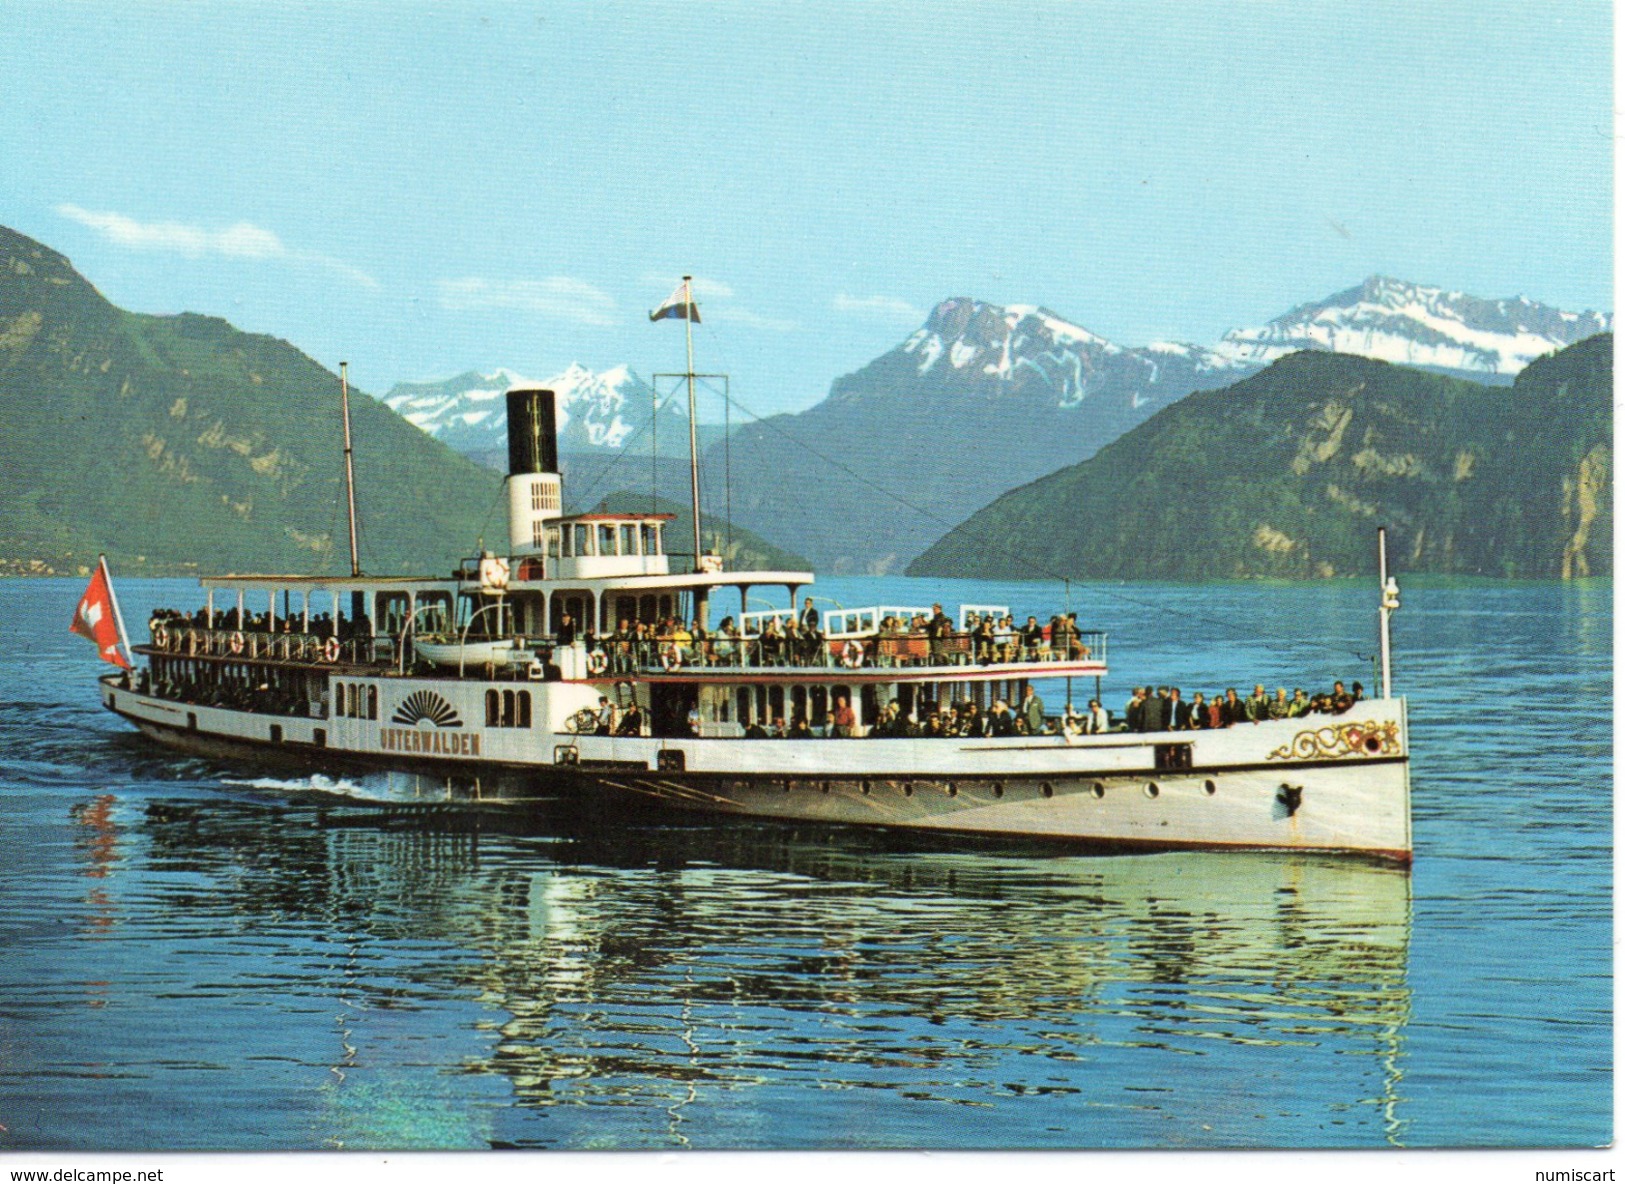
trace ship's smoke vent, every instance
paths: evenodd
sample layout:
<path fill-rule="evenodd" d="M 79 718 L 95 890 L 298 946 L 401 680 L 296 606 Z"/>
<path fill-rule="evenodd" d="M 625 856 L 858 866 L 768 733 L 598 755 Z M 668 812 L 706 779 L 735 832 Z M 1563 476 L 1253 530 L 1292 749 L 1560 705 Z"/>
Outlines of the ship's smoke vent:
<path fill-rule="evenodd" d="M 549 533 L 549 523 L 562 513 L 562 489 L 558 468 L 555 393 L 547 389 L 518 388 L 507 391 L 509 471 L 507 481 L 510 555 L 539 555 L 545 550 Z"/>
<path fill-rule="evenodd" d="M 509 389 L 506 394 L 507 407 L 509 476 L 544 473 L 558 473 L 557 431 L 554 392 L 549 389 Z"/>

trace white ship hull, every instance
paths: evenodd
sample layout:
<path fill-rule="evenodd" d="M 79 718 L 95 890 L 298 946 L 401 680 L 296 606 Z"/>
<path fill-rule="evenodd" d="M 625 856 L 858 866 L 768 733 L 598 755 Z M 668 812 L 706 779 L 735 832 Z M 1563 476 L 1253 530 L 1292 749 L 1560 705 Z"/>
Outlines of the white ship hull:
<path fill-rule="evenodd" d="M 646 805 L 790 821 L 875 825 L 1135 849 L 1232 848 L 1349 852 L 1408 862 L 1411 850 L 1407 733 L 1404 700 L 1365 701 L 1343 716 L 1314 716 L 1207 731 L 1067 737 L 772 740 L 577 736 L 563 722 L 597 699 L 592 683 L 455 683 L 385 678 L 379 720 L 277 716 L 163 700 L 104 683 L 104 703 L 155 739 L 197 754 L 293 760 L 323 773 L 347 766 L 425 771 L 482 785 L 488 795 L 520 797 L 566 792 L 600 804 Z M 485 691 L 534 694 L 532 727 L 482 727 Z M 403 724 L 430 693 L 438 699 L 438 724 L 427 715 Z"/>

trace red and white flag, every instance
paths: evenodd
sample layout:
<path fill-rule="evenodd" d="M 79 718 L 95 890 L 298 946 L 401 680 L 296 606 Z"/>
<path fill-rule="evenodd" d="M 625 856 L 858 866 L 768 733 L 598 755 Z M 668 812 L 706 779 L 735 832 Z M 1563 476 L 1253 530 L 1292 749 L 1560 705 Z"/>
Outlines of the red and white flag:
<path fill-rule="evenodd" d="M 121 631 L 110 579 L 103 556 L 77 607 L 70 628 L 74 632 L 94 642 L 103 660 L 127 669 L 131 669 L 130 664 L 120 652 Z"/>

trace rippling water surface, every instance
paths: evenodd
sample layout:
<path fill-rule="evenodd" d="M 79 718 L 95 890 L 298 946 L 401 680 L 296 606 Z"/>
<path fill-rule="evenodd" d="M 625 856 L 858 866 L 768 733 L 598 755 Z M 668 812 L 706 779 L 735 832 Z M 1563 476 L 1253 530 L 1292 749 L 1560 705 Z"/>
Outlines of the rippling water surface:
<path fill-rule="evenodd" d="M 360 804 L 386 787 L 180 759 L 139 740 L 96 706 L 92 647 L 65 632 L 79 582 L 0 582 L 0 1150 L 413 1148 L 1296 1147 L 1594 1145 L 1611 1139 L 1611 586 L 1411 581 L 1396 625 L 1397 685 L 1411 696 L 1416 864 L 1410 873 L 1357 861 L 1293 856 L 1193 854 L 1105 857 L 916 840 L 855 830 L 691 822 L 596 831 L 563 815 L 520 832 L 382 827 Z M 1371 590 L 1321 583 L 1072 590 L 1083 623 L 1111 631 L 1114 706 L 1136 680 L 1174 681 L 1192 691 L 1263 682 L 1313 688 L 1370 674 Z M 999 602 L 1048 616 L 1055 603 L 1040 586 L 842 580 L 818 586 L 844 603 Z M 157 603 L 192 603 L 185 582 L 120 583 L 132 623 Z"/>

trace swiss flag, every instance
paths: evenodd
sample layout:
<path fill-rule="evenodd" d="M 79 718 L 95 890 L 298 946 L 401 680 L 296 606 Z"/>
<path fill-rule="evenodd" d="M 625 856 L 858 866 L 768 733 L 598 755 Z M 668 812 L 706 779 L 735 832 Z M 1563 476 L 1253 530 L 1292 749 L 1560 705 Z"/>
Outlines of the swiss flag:
<path fill-rule="evenodd" d="M 110 582 L 104 560 L 99 565 L 77 607 L 70 627 L 72 631 L 94 642 L 103 660 L 130 670 L 130 664 L 119 651 L 120 639 Z"/>

